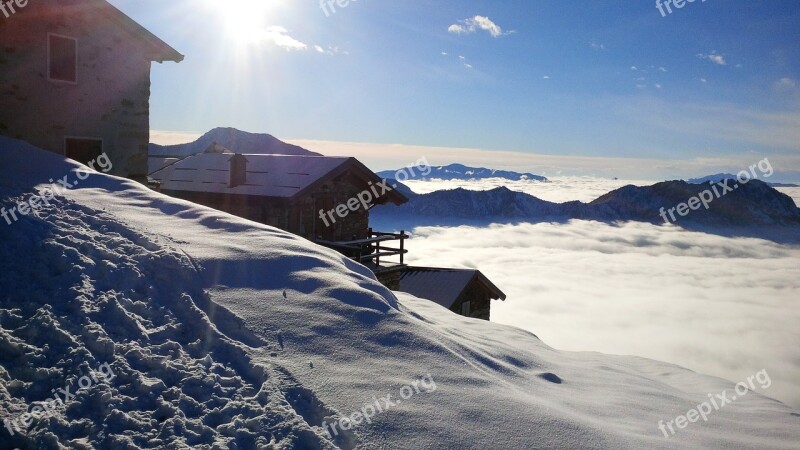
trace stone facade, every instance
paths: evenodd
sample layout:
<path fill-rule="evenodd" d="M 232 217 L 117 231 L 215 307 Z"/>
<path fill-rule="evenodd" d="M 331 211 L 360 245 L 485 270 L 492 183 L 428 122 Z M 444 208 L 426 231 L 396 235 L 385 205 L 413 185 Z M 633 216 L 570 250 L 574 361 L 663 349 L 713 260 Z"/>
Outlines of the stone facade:
<path fill-rule="evenodd" d="M 489 321 L 491 312 L 491 298 L 483 289 L 473 285 L 461 295 L 451 308 L 452 311 L 458 314 L 463 314 L 462 308 L 466 302 L 469 302 L 469 311 L 466 316 L 481 319 Z"/>
<path fill-rule="evenodd" d="M 150 61 L 168 59 L 180 61 L 180 55 L 156 55 L 153 43 L 138 35 L 137 24 L 104 1 L 68 0 L 39 0 L 29 2 L 26 7 L 7 19 L 0 17 L 0 134 L 26 141 L 38 147 L 60 154 L 66 154 L 67 139 L 85 139 L 102 142 L 102 149 L 113 163 L 113 174 L 143 180 L 147 173 L 147 150 L 149 139 Z M 74 39 L 77 43 L 76 82 L 50 80 L 49 56 L 50 35 Z"/>

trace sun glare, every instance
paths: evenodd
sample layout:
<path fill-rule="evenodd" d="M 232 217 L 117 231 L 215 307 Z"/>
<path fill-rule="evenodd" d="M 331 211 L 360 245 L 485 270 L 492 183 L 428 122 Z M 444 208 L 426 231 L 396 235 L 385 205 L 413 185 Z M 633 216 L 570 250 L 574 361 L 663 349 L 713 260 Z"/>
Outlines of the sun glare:
<path fill-rule="evenodd" d="M 218 13 L 224 26 L 226 34 L 238 43 L 243 45 L 250 44 L 260 41 L 266 36 L 270 14 L 281 1 L 277 0 L 233 0 L 223 3 L 213 0 L 213 6 Z"/>

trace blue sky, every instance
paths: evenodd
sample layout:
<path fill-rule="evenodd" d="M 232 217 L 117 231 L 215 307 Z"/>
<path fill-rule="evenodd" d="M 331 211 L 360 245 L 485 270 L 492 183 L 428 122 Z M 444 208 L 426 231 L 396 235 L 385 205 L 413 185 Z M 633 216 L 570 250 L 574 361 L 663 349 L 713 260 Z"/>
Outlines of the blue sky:
<path fill-rule="evenodd" d="M 329 6 L 327 16 L 317 1 L 279 0 L 173 0 L 166 5 L 152 0 L 115 0 L 111 2 L 187 56 L 183 63 L 154 64 L 151 127 L 154 131 L 199 133 L 220 125 L 310 142 L 347 142 L 478 149 L 536 155 L 597 158 L 598 164 L 612 164 L 616 158 L 673 161 L 716 162 L 721 170 L 769 156 L 779 172 L 800 174 L 800 3 L 794 0 L 751 1 L 697 0 L 663 17 L 653 1 L 403 1 L 353 0 L 345 7 Z"/>

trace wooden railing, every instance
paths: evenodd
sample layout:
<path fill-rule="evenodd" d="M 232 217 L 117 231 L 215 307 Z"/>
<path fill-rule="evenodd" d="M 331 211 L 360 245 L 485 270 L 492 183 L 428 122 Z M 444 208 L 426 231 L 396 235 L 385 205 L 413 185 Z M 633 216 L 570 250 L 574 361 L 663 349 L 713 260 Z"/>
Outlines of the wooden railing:
<path fill-rule="evenodd" d="M 330 241 L 318 240 L 317 243 L 339 251 L 357 262 L 364 263 L 368 261 L 374 261 L 375 266 L 380 266 L 381 258 L 387 258 L 395 256 L 399 256 L 399 264 L 404 266 L 404 255 L 409 252 L 405 248 L 405 242 L 410 236 L 404 233 L 404 229 L 399 233 L 395 233 L 375 232 L 371 229 L 369 229 L 367 238 L 363 239 L 348 241 Z M 384 245 L 393 241 L 399 241 L 399 247 L 390 247 Z"/>

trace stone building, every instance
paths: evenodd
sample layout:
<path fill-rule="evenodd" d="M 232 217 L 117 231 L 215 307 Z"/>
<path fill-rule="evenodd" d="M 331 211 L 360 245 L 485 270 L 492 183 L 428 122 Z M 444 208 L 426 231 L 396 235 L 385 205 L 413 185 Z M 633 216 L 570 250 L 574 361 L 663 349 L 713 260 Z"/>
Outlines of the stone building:
<path fill-rule="evenodd" d="M 104 151 L 113 163 L 113 174 L 141 180 L 146 180 L 149 136 L 150 71 L 152 62 L 182 61 L 182 55 L 105 0 L 30 0 L 7 17 L 0 13 L 0 134 L 26 141 L 36 146 L 87 164 Z"/>

